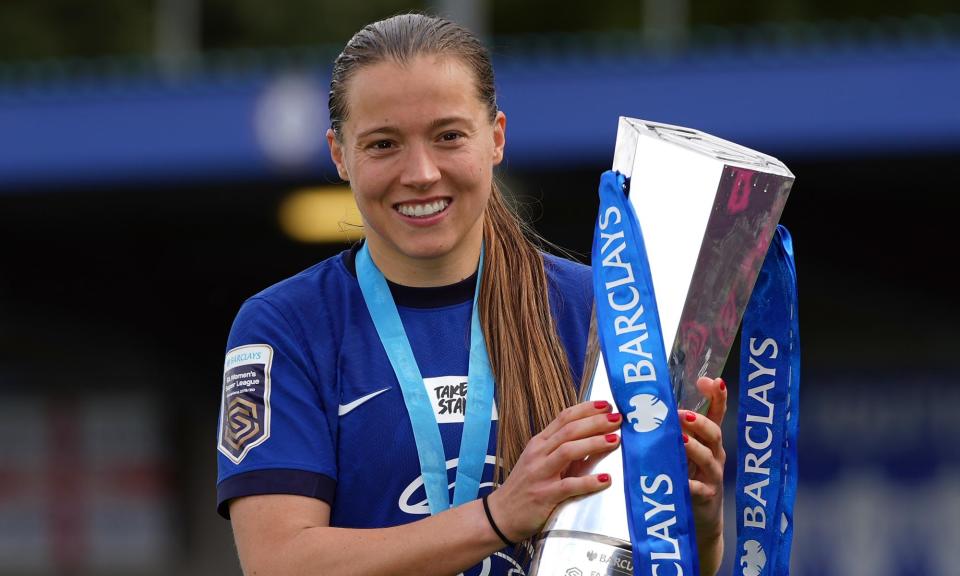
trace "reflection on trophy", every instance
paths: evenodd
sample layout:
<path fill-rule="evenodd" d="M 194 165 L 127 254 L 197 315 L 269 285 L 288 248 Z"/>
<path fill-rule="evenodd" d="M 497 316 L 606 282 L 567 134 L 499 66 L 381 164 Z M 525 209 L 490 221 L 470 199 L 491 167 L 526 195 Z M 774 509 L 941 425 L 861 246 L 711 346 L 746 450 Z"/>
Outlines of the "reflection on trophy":
<path fill-rule="evenodd" d="M 719 376 L 725 363 L 794 179 L 792 173 L 777 159 L 692 129 L 621 117 L 612 169 L 629 178 L 629 197 L 643 233 L 652 278 L 674 394 L 679 407 L 706 412 L 707 404 L 695 385 L 701 375 Z M 545 526 L 536 543 L 530 574 L 541 576 L 629 575 L 633 573 L 621 449 L 616 450 L 594 464 L 594 473 L 608 472 L 614 485 L 596 494 L 571 500 L 558 507 Z M 613 400 L 596 333 L 592 328 L 581 396 L 586 400 Z"/>

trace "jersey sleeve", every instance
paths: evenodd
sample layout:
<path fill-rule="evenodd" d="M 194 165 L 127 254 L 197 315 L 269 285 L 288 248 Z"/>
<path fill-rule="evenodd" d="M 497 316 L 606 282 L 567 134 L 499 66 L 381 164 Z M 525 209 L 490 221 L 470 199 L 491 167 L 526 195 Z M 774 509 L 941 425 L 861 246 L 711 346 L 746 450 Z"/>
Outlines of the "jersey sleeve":
<path fill-rule="evenodd" d="M 590 267 L 551 255 L 545 255 L 544 260 L 549 282 L 551 311 L 560 337 L 568 356 L 574 384 L 579 389 L 584 368 L 585 355 L 589 336 L 589 329 L 593 306 L 592 273 Z"/>
<path fill-rule="evenodd" d="M 218 474 L 217 485 L 217 510 L 224 517 L 229 518 L 229 501 L 236 497 L 265 494 L 293 494 L 317 498 L 332 504 L 337 478 L 335 446 L 336 418 L 335 382 L 322 382 L 316 365 L 301 331 L 273 304 L 261 298 L 252 298 L 243 305 L 235 320 L 230 334 L 225 358 L 217 439 Z M 331 343 L 329 354 L 336 354 Z"/>

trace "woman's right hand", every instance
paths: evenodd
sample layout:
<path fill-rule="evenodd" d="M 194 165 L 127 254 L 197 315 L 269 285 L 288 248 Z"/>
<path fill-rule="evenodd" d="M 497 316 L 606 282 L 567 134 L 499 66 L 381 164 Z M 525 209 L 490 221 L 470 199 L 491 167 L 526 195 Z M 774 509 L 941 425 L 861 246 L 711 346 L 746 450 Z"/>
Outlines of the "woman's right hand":
<path fill-rule="evenodd" d="M 622 415 L 613 412 L 610 403 L 603 401 L 588 401 L 567 408 L 542 431 L 530 440 L 504 483 L 488 497 L 491 513 L 501 531 L 512 541 L 519 542 L 539 532 L 557 505 L 572 497 L 597 492 L 611 485 L 608 474 L 582 475 L 590 457 L 608 453 L 619 446 L 620 436 L 616 433 L 622 424 Z"/>

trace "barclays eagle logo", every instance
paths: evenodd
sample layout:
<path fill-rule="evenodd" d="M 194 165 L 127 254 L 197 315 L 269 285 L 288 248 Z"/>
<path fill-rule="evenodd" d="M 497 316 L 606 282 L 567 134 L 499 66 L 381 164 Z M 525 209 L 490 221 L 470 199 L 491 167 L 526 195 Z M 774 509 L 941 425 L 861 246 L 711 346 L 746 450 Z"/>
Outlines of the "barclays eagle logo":
<path fill-rule="evenodd" d="M 755 540 L 748 540 L 743 544 L 744 553 L 740 560 L 740 564 L 743 569 L 742 576 L 759 576 L 765 567 L 767 559 L 764 551 L 759 542 Z"/>
<path fill-rule="evenodd" d="M 648 432 L 653 431 L 660 427 L 666 417 L 668 412 L 668 408 L 666 404 L 656 396 L 651 394 L 637 394 L 631 398 L 629 402 L 635 409 L 627 414 L 627 419 L 633 423 L 633 427 L 636 432 Z"/>

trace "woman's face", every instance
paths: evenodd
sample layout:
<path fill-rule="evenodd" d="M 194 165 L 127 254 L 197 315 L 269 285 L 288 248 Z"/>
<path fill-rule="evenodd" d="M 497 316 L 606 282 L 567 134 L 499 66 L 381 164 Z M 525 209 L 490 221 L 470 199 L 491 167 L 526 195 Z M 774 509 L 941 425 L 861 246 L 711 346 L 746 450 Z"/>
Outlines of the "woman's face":
<path fill-rule="evenodd" d="M 482 239 L 483 214 L 491 192 L 493 167 L 503 159 L 505 116 L 500 112 L 492 123 L 487 109 L 478 97 L 474 74 L 456 57 L 424 55 L 402 65 L 389 60 L 361 68 L 352 76 L 346 89 L 347 119 L 342 125 L 342 141 L 336 141 L 331 130 L 326 134 L 340 177 L 349 181 L 364 221 L 369 247 L 383 270 L 383 259 L 391 259 L 398 264 L 465 263 L 474 268 Z"/>

